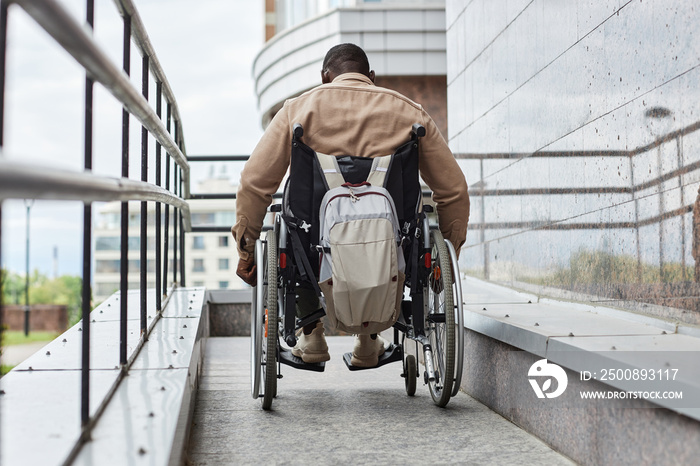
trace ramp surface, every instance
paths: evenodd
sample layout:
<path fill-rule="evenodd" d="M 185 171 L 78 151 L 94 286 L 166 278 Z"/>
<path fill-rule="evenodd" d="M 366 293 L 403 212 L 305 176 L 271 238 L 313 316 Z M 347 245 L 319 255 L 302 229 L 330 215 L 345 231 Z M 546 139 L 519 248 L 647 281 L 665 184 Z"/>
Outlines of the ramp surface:
<path fill-rule="evenodd" d="M 342 361 L 343 352 L 352 351 L 353 337 L 327 337 L 331 358 L 322 374 L 282 366 L 282 375 L 271 411 L 265 412 L 250 395 L 249 338 L 241 337 L 208 338 L 188 454 L 190 464 L 197 465 L 253 464 L 530 464 L 550 465 L 572 464 L 567 458 L 550 449 L 547 445 L 461 392 L 443 409 L 434 406 L 427 388 L 419 378 L 416 396 L 408 397 L 405 392 L 401 364 L 397 363 L 371 370 L 350 372 Z"/>

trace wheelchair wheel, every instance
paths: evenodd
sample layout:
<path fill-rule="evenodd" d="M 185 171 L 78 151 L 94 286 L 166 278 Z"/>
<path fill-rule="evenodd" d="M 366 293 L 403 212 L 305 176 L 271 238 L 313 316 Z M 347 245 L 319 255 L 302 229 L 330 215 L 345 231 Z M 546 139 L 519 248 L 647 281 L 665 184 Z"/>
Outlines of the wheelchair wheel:
<path fill-rule="evenodd" d="M 455 317 L 456 333 L 457 337 L 456 342 L 456 361 L 452 396 L 456 396 L 460 389 L 463 370 L 464 354 L 464 327 L 463 298 L 461 284 L 461 278 L 459 272 L 459 267 L 456 252 L 451 242 L 444 240 L 450 256 L 452 268 Z"/>
<path fill-rule="evenodd" d="M 405 384 L 406 392 L 408 396 L 414 396 L 416 391 L 417 368 L 417 364 L 415 356 L 411 354 L 405 356 L 403 363 L 403 375 L 405 378 Z"/>
<path fill-rule="evenodd" d="M 263 359 L 261 365 L 264 388 L 262 406 L 263 410 L 269 410 L 277 390 L 277 355 L 278 333 L 278 311 L 277 306 L 278 302 L 277 273 L 278 255 L 277 238 L 274 231 L 269 231 L 266 238 L 267 248 L 265 260 L 266 266 L 263 285 L 264 289 L 263 295 L 264 303 L 264 313 L 261 317 L 263 338 L 262 337 Z"/>
<path fill-rule="evenodd" d="M 436 405 L 443 407 L 447 404 L 451 396 L 454 379 L 455 361 L 455 316 L 453 294 L 453 280 L 451 262 L 448 250 L 440 231 L 432 231 L 432 238 L 431 271 L 429 276 L 427 293 L 428 305 L 426 309 L 425 331 L 430 344 L 430 351 L 425 351 L 426 367 L 425 377 L 431 395 Z"/>
<path fill-rule="evenodd" d="M 262 351 L 263 325 L 260 320 L 264 318 L 265 311 L 263 294 L 264 290 L 263 283 L 263 271 L 259 271 L 256 281 L 256 285 L 253 289 L 252 296 L 251 319 L 251 393 L 253 398 L 256 399 L 260 397 L 260 383 L 262 376 Z M 255 264 L 263 264 L 264 252 L 263 242 L 257 239 L 255 251 Z"/>

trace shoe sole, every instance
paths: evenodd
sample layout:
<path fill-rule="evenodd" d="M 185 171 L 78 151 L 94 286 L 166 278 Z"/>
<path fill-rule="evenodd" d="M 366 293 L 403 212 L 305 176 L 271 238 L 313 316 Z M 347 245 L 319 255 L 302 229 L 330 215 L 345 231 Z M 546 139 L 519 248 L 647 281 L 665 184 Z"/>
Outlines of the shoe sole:
<path fill-rule="evenodd" d="M 378 365 L 378 361 L 379 357 L 378 356 L 373 359 L 366 359 L 368 358 L 358 359 L 353 355 L 350 362 L 352 366 L 366 368 L 376 367 Z"/>
<path fill-rule="evenodd" d="M 298 352 L 292 351 L 292 354 L 297 357 L 301 358 L 303 362 L 308 363 L 315 363 L 326 362 L 330 360 L 330 353 L 318 353 Z"/>
<path fill-rule="evenodd" d="M 350 361 L 353 366 L 358 367 L 367 368 L 376 367 L 378 364 L 379 357 L 386 352 L 386 347 L 381 352 L 375 355 L 372 355 L 361 358 L 356 357 L 354 353 L 353 354 Z"/>

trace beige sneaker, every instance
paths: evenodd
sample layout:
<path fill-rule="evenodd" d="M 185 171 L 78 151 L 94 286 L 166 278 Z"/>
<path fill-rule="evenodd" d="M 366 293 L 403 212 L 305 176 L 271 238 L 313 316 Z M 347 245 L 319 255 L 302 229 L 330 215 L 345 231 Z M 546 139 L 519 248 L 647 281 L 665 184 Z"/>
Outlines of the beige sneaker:
<path fill-rule="evenodd" d="M 330 360 L 330 356 L 324 334 L 324 328 L 323 323 L 319 321 L 314 329 L 309 335 L 305 335 L 303 330 L 300 331 L 296 345 L 292 350 L 293 355 L 300 358 L 306 363 L 318 363 Z"/>
<path fill-rule="evenodd" d="M 376 339 L 372 339 L 370 335 L 357 335 L 356 338 L 351 360 L 351 365 L 358 367 L 368 368 L 377 366 L 379 356 L 383 354 L 390 345 L 390 343 L 377 334 Z"/>

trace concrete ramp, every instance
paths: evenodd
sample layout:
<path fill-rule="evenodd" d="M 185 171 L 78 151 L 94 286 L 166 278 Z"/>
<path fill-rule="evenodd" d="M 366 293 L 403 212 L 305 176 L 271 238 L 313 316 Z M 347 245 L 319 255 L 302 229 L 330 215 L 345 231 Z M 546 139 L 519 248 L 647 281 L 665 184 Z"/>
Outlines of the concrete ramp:
<path fill-rule="evenodd" d="M 343 363 L 342 354 L 352 350 L 353 337 L 328 337 L 331 358 L 322 374 L 282 367 L 283 378 L 278 381 L 278 395 L 269 412 L 263 411 L 259 402 L 250 396 L 249 337 L 218 337 L 208 339 L 187 457 L 195 465 L 250 464 L 534 464 L 548 465 L 573 464 L 568 459 L 464 393 L 460 393 L 443 409 L 434 406 L 427 388 L 419 378 L 416 396 L 408 397 L 405 392 L 401 363 L 392 364 L 373 370 L 350 372 Z"/>

